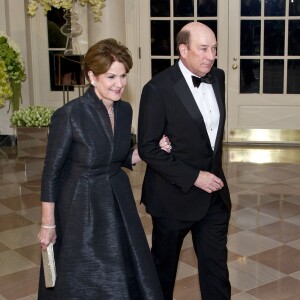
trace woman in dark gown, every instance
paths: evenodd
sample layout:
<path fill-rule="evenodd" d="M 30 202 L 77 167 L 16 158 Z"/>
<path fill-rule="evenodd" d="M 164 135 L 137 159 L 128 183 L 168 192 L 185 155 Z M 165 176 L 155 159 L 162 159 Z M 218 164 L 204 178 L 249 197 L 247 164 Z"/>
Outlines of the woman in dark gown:
<path fill-rule="evenodd" d="M 55 287 L 50 289 L 45 288 L 43 265 L 41 269 L 38 299 L 123 300 L 162 300 L 163 298 L 155 269 L 145 235 L 139 218 L 128 178 L 122 167 L 132 168 L 132 165 L 140 160 L 137 150 L 130 150 L 132 111 L 130 104 L 120 99 L 126 83 L 126 76 L 132 66 L 131 56 L 127 48 L 113 39 L 107 39 L 97 43 L 88 50 L 84 62 L 85 74 L 91 84 L 85 94 L 61 107 L 53 115 L 49 133 L 47 153 L 43 170 L 41 195 L 42 205 L 42 223 L 39 235 L 42 249 L 45 250 L 50 243 L 54 244 L 57 275 Z M 169 143 L 164 137 L 161 141 L 165 151 L 168 151 Z"/>

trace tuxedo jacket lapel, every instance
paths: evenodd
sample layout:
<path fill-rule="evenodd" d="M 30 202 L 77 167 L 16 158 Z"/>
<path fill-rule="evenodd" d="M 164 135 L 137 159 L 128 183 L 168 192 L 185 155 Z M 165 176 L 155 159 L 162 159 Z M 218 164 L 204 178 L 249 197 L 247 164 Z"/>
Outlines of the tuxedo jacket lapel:
<path fill-rule="evenodd" d="M 215 143 L 214 151 L 216 151 L 222 141 L 221 139 L 223 135 L 223 126 L 225 115 L 225 108 L 222 99 L 220 90 L 220 86 L 218 81 L 219 79 L 215 76 L 214 75 L 215 80 L 216 81 L 212 84 L 216 99 L 219 109 L 220 116 L 218 130 Z"/>
<path fill-rule="evenodd" d="M 187 83 L 179 68 L 178 64 L 174 65 L 173 74 L 176 82 L 174 88 L 175 91 L 179 99 L 182 103 L 192 118 L 198 125 L 209 146 L 211 147 L 209 138 L 203 117 L 189 88 Z M 216 139 L 215 150 L 219 145 L 222 134 L 222 130 L 220 130 L 224 121 L 225 116 L 224 113 L 224 106 L 222 100 L 219 84 L 219 79 L 214 75 L 215 81 L 212 85 L 215 93 L 215 95 L 220 113 L 219 127 Z"/>
<path fill-rule="evenodd" d="M 200 129 L 202 134 L 205 138 L 210 145 L 210 143 L 209 138 L 207 133 L 206 128 L 203 117 L 190 90 L 183 76 L 182 77 L 174 86 L 175 91 L 178 96 L 179 99 L 186 109 L 190 115 L 193 120 L 197 123 Z"/>

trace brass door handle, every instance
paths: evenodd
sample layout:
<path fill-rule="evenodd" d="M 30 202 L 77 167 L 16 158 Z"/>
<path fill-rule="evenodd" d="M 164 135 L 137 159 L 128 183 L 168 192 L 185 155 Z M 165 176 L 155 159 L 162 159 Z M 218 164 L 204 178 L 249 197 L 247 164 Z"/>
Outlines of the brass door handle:
<path fill-rule="evenodd" d="M 237 64 L 233 64 L 232 67 L 233 70 L 235 70 L 239 67 L 238 66 Z"/>

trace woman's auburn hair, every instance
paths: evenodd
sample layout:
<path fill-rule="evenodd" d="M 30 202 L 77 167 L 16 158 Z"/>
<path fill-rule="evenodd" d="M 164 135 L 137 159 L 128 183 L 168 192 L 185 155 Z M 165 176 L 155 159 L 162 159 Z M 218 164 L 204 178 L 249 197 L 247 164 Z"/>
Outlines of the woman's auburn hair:
<path fill-rule="evenodd" d="M 87 79 L 89 80 L 88 72 L 91 71 L 93 72 L 95 76 L 106 73 L 114 61 L 117 61 L 123 64 L 127 73 L 129 72 L 133 65 L 131 54 L 128 48 L 116 40 L 112 38 L 108 38 L 100 41 L 90 47 L 85 55 L 84 60 L 84 72 Z"/>

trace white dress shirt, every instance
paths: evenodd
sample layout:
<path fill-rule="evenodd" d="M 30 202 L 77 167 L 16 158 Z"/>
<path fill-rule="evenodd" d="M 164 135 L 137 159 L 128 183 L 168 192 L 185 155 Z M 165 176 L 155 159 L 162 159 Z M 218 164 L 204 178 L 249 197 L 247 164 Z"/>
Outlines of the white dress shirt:
<path fill-rule="evenodd" d="M 198 88 L 194 87 L 192 80 L 192 75 L 197 77 L 199 77 L 189 71 L 179 59 L 179 67 L 191 91 L 204 120 L 206 128 L 210 141 L 211 146 L 214 151 L 215 142 L 219 124 L 220 114 L 218 106 L 212 85 L 205 83 L 201 83 Z"/>

